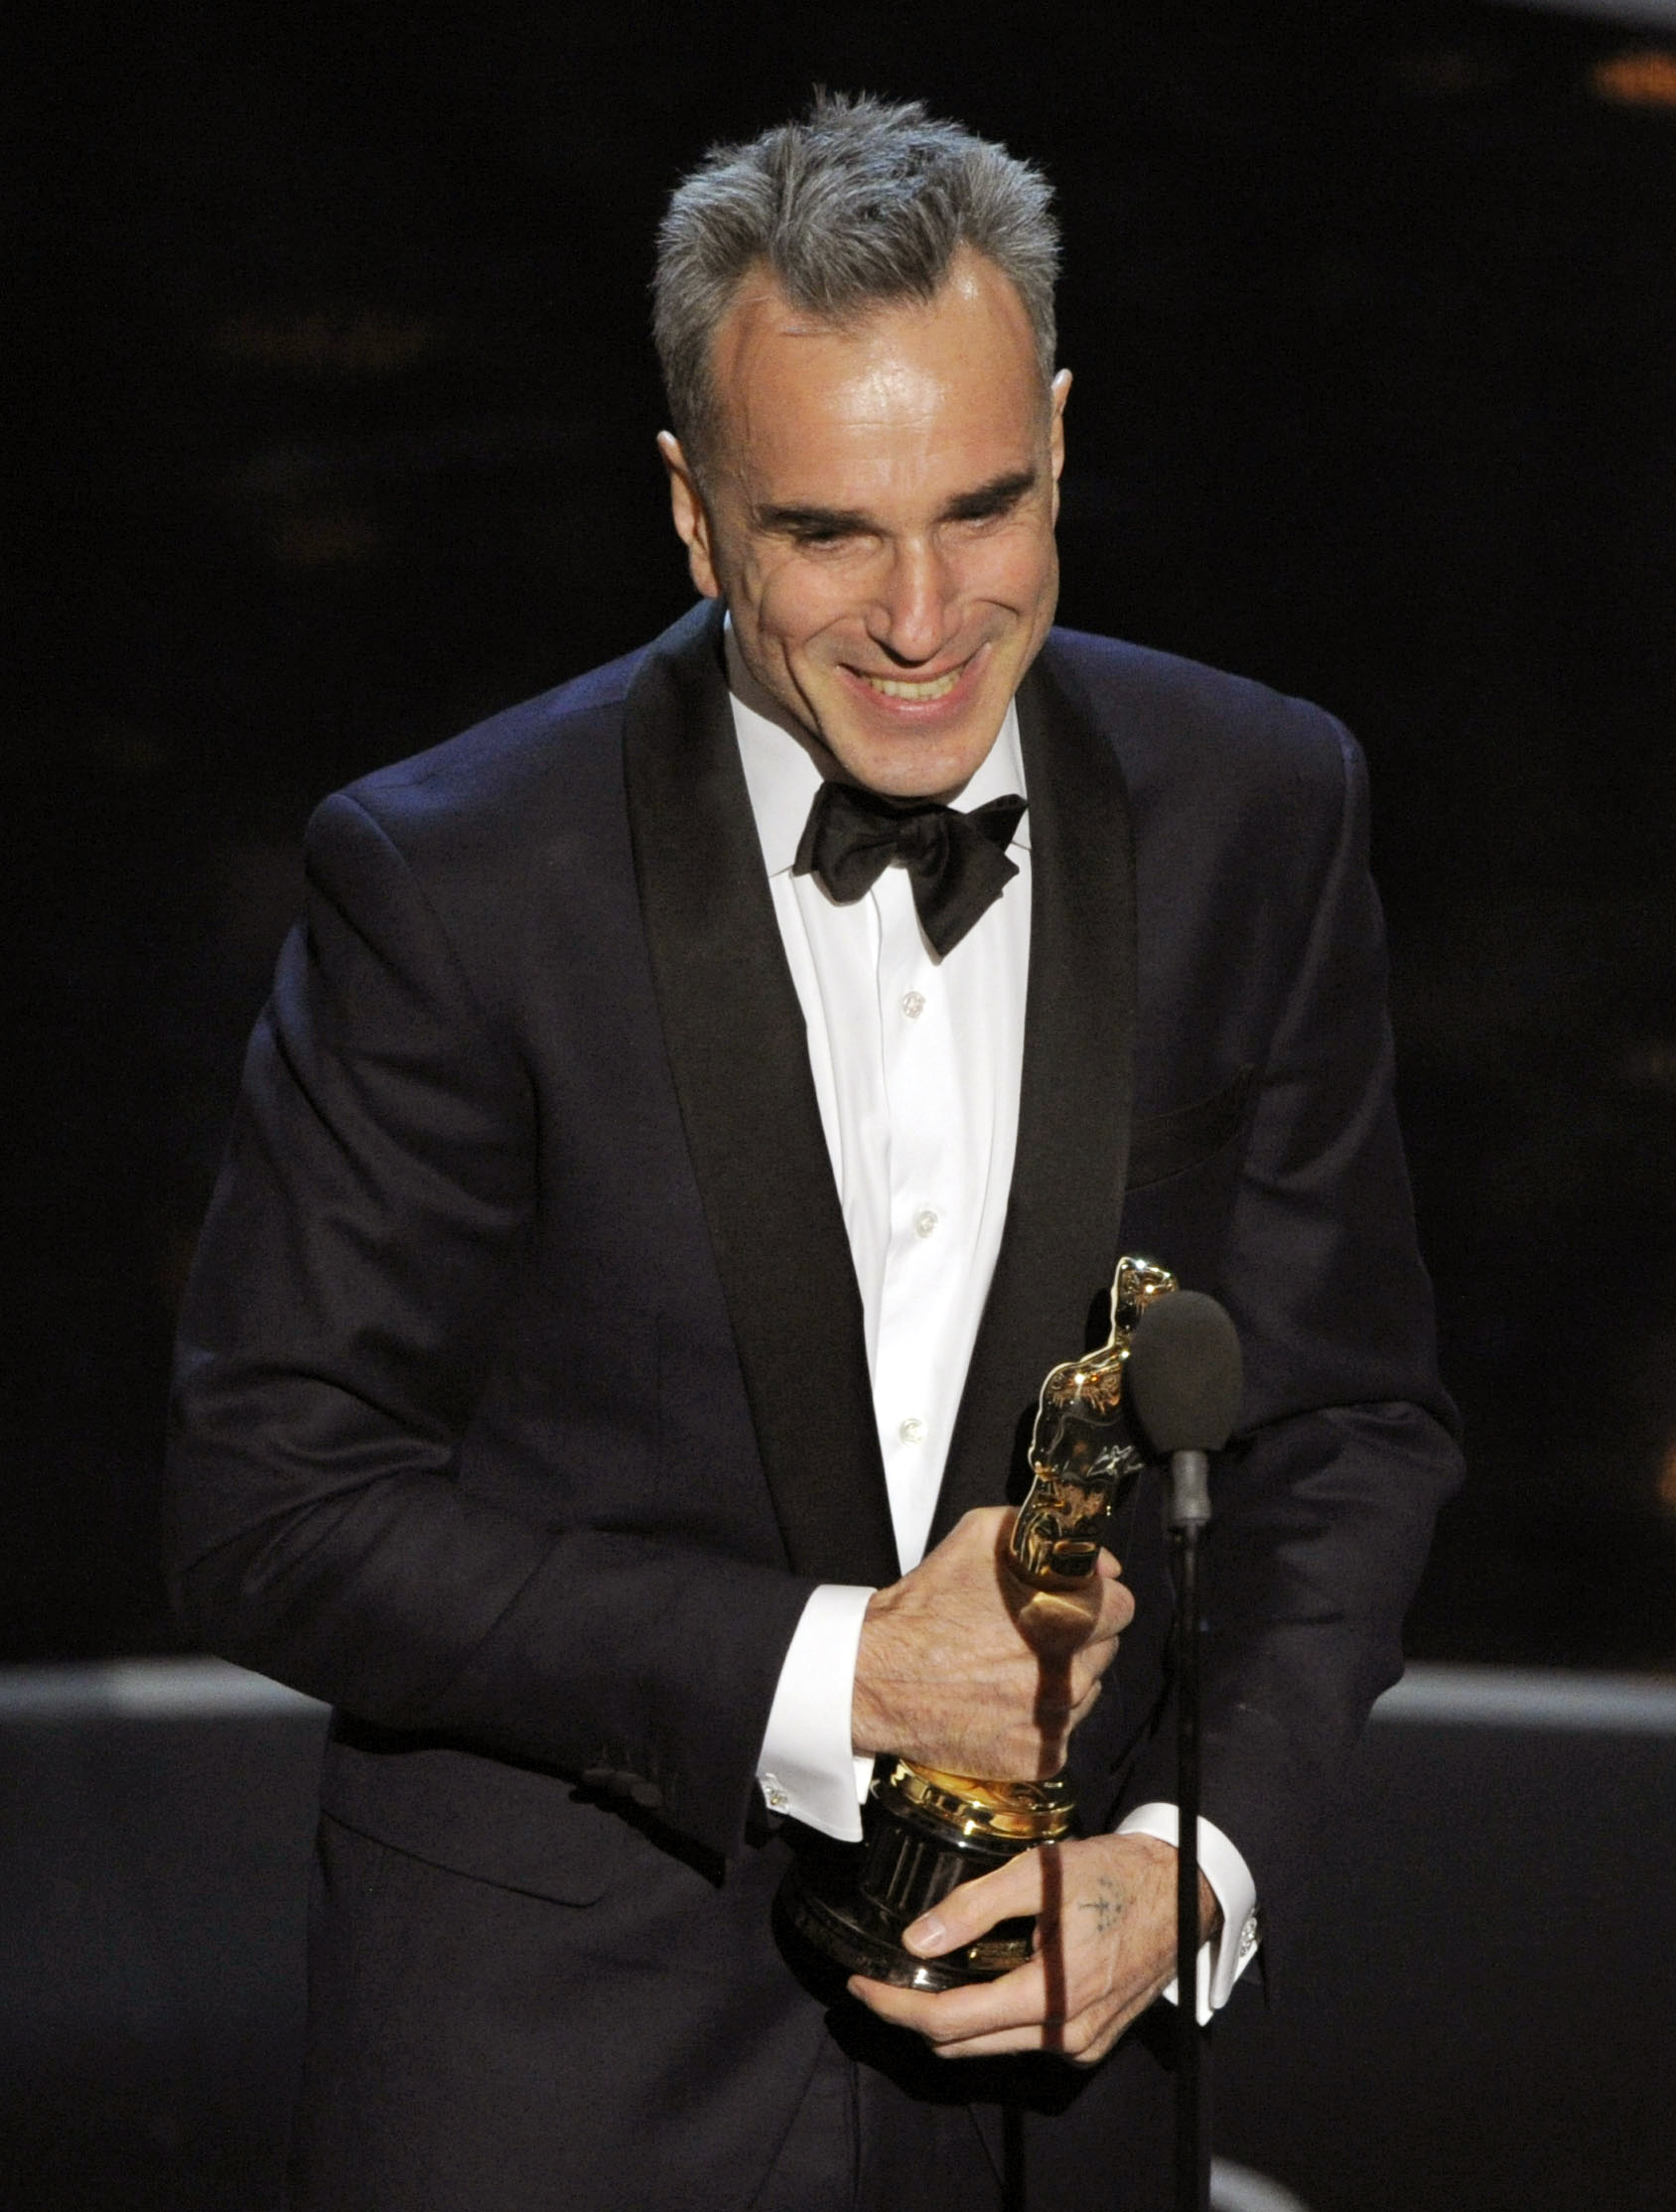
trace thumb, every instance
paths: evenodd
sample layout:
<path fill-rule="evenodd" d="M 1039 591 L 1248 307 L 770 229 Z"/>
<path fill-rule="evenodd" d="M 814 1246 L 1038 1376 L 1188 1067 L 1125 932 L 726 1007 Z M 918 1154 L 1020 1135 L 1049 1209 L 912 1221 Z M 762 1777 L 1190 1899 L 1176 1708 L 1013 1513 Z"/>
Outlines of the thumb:
<path fill-rule="evenodd" d="M 1006 1865 L 953 1889 L 940 1903 L 914 1920 L 903 1933 L 903 1946 L 919 1957 L 936 1957 L 969 1944 L 1003 1920 L 1034 1915 L 1042 1910 L 1045 1884 L 1044 1861 L 1052 1856 L 1055 1846 L 1048 1845 L 1009 1861 Z"/>

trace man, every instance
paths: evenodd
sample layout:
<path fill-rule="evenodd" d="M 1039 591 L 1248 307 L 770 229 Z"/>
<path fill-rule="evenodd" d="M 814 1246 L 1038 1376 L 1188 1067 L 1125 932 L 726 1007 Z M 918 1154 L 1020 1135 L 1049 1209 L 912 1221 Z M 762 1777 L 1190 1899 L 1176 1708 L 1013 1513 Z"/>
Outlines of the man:
<path fill-rule="evenodd" d="M 1401 1665 L 1397 1637 L 1436 1506 L 1456 1476 L 1395 1131 L 1358 757 L 1326 716 L 1228 677 L 1050 626 L 1067 375 L 1052 368 L 1053 227 L 1035 172 L 915 108 L 823 100 L 808 122 L 718 153 L 678 192 L 661 237 L 656 328 L 675 426 L 661 446 L 701 607 L 649 647 L 328 801 L 310 829 L 310 918 L 282 958 L 183 1322 L 172 1550 L 183 1612 L 216 1648 L 332 1700 L 294 2192 L 304 2207 L 795 2207 L 1066 2203 L 1087 2176 L 1110 2203 L 1168 2203 L 1170 2047 L 1149 2007 L 1172 1977 L 1174 1880 L 1168 1574 L 1154 1482 L 1126 1508 L 1079 1620 L 1050 1649 L 996 1563 L 1041 1377 L 1083 1344 L 1120 1251 L 1145 1251 L 1228 1303 L 1249 1375 L 1208 1561 L 1201 1995 L 1218 2003 L 1263 1932 L 1266 1972 L 1282 1971 L 1312 1828 L 1372 1699 Z M 805 1832 L 859 1835 L 857 1768 L 890 1749 L 957 1773 L 1050 1774 L 1068 1751 L 1086 1833 L 959 1890 L 909 1935 L 927 1953 L 1041 1910 L 1040 1957 L 997 1983 L 930 1996 L 858 1981 L 831 2005 L 780 1954 L 770 1899 Z"/>

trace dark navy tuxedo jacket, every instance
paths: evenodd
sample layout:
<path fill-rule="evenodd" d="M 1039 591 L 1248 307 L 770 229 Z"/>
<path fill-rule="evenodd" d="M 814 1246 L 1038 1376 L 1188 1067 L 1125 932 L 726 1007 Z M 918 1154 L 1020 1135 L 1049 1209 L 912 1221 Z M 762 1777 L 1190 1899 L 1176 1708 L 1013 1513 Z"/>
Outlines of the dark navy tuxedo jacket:
<path fill-rule="evenodd" d="M 444 1873 L 491 1913 L 539 1907 L 551 2021 L 496 2020 L 491 1960 L 468 2001 L 475 2035 L 591 2142 L 703 2140 L 726 2186 L 693 2180 L 682 2204 L 745 2202 L 811 2066 L 823 2019 L 775 1952 L 767 1908 L 787 1845 L 762 1814 L 752 1774 L 784 1649 L 815 1583 L 894 1581 L 896 1561 L 848 1246 L 730 720 L 715 609 L 698 608 L 651 646 L 329 799 L 310 826 L 309 905 L 252 1043 L 231 1149 L 203 1240 L 183 1324 L 173 1450 L 172 1564 L 183 1614 L 208 1644 L 337 1707 L 323 1789 L 329 1824 Z M 1046 1369 L 1104 1333 L 1104 1295 L 1120 1252 L 1153 1256 L 1227 1304 L 1243 1339 L 1247 1389 L 1209 1535 L 1203 1808 L 1246 1855 L 1266 1913 L 1268 1965 L 1283 1959 L 1312 1833 L 1373 1698 L 1400 1671 L 1399 1632 L 1438 1503 L 1458 1474 L 1392 1107 L 1379 913 L 1366 870 L 1363 768 L 1335 722 L 1254 685 L 1128 645 L 1055 630 L 1019 693 L 1035 878 L 1027 1032 L 1015 1186 L 932 1538 L 971 1506 L 1021 1494 L 1030 1415 Z M 1171 1600 L 1157 1482 L 1145 1479 L 1113 1535 L 1139 1609 L 1072 1760 L 1087 1823 L 1174 1790 L 1166 1660 Z M 347 2047 L 427 2001 L 423 1989 L 339 1960 L 322 2014 Z M 433 2094 L 415 2033 L 412 2126 L 470 2133 L 470 2088 Z M 438 1908 L 395 1887 L 364 1901 L 385 1950 Z M 442 2203 L 535 2203 L 469 2183 Z M 570 2058 L 548 2079 L 529 2053 L 543 2034 Z"/>

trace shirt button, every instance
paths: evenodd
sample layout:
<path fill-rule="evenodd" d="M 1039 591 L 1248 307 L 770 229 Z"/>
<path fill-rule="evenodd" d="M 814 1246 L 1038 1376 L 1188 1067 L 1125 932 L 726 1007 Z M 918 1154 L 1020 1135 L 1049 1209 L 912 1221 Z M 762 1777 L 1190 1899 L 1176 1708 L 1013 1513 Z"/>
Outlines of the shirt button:
<path fill-rule="evenodd" d="M 901 1423 L 899 1433 L 903 1442 L 916 1446 L 924 1441 L 927 1433 L 926 1424 L 920 1417 L 909 1416 Z"/>
<path fill-rule="evenodd" d="M 914 1228 L 917 1237 L 922 1240 L 930 1237 L 938 1225 L 939 1215 L 932 1209 L 927 1207 L 920 1210 L 914 1218 Z"/>
<path fill-rule="evenodd" d="M 924 996 L 916 990 L 910 990 L 904 995 L 901 1004 L 904 1015 L 910 1020 L 917 1020 L 922 1013 L 926 1003 Z"/>

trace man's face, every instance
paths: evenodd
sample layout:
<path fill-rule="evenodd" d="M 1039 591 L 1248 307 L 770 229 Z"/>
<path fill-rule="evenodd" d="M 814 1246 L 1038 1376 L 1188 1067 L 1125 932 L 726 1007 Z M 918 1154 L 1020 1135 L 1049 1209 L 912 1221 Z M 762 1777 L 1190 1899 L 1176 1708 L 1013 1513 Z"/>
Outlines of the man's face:
<path fill-rule="evenodd" d="M 660 441 L 671 476 L 673 511 L 699 591 L 724 598 L 748 669 L 857 783 L 893 796 L 952 796 L 991 750 L 1011 696 L 1050 625 L 1058 586 L 1054 530 L 1067 374 L 1044 394 L 1029 321 L 1012 285 L 983 257 L 963 252 L 934 302 L 887 305 L 842 329 L 799 316 L 766 277 L 748 282 L 717 334 L 712 364 L 724 421 L 702 493 L 673 437 Z"/>

